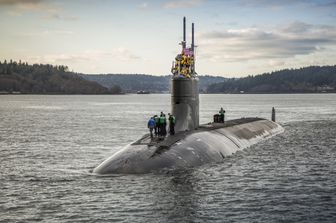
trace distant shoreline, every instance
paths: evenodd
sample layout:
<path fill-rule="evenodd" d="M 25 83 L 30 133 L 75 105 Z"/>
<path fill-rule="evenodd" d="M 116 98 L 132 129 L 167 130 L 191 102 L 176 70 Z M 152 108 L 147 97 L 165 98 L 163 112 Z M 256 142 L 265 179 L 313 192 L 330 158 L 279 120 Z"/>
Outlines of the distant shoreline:
<path fill-rule="evenodd" d="M 86 93 L 88 94 L 84 93 L 69 94 L 63 93 L 25 93 L 17 92 L 13 93 L 7 92 L 0 92 L 0 95 L 124 95 L 127 93 L 120 93 L 116 94 L 108 93 L 94 94 Z"/>
<path fill-rule="evenodd" d="M 269 94 L 274 95 L 287 94 L 285 95 L 292 94 L 336 94 L 336 92 L 282 92 L 276 93 L 272 92 L 256 93 L 208 93 L 200 92 L 201 95 L 264 95 Z M 101 94 L 74 94 L 54 93 L 8 93 L 0 92 L 0 95 L 51 95 L 49 96 L 56 95 L 154 95 L 165 94 L 169 95 L 171 93 L 155 93 L 145 94 L 129 93 L 111 94 L 107 93 Z"/>

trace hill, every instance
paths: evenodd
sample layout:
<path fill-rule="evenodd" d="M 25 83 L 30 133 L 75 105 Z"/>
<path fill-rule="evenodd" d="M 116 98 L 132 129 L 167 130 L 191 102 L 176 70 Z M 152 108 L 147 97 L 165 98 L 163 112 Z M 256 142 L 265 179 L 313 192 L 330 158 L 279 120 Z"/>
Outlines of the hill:
<path fill-rule="evenodd" d="M 28 63 L 16 62 L 11 60 L 8 64 L 6 60 L 2 63 L 0 61 L 0 93 L 13 93 L 38 94 L 96 94 L 119 93 L 121 92 L 112 92 L 97 83 L 86 80 L 76 73 L 69 72 L 67 66 L 55 66 L 47 64 L 46 65 L 38 64 L 28 65 Z"/>
<path fill-rule="evenodd" d="M 306 93 L 329 92 L 336 92 L 336 66 L 312 66 L 298 69 L 287 69 L 279 71 L 241 78 L 234 78 L 228 79 L 224 82 L 212 84 L 207 89 L 207 93 Z"/>
<path fill-rule="evenodd" d="M 138 91 L 149 91 L 153 93 L 162 93 L 169 92 L 171 75 L 161 76 L 157 76 L 141 74 L 80 74 L 68 71 L 67 66 L 58 66 L 38 64 L 29 65 L 26 63 L 9 61 L 0 62 L 0 93 L 52 94 L 117 94 L 123 92 L 130 93 L 134 93 Z M 336 92 L 336 65 L 334 66 L 314 66 L 297 69 L 289 69 L 240 78 L 228 78 L 209 76 L 199 76 L 200 92 L 211 93 L 306 93 L 329 92 Z"/>
<path fill-rule="evenodd" d="M 92 74 L 90 75 L 82 75 L 85 79 L 96 82 L 107 88 L 112 88 L 115 86 L 120 86 L 125 92 L 132 93 L 143 90 L 149 91 L 153 93 L 169 92 L 171 75 L 161 76 L 157 76 L 141 74 Z M 201 92 L 206 91 L 207 87 L 212 84 L 225 81 L 226 79 L 222 77 L 208 76 L 199 76 L 200 81 L 199 82 L 199 87 Z"/>

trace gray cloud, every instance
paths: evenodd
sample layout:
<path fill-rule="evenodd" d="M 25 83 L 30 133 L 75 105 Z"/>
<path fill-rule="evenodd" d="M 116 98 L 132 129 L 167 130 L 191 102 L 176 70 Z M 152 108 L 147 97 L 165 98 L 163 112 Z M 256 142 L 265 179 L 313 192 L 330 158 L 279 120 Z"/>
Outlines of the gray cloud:
<path fill-rule="evenodd" d="M 166 8 L 171 9 L 180 8 L 184 8 L 193 7 L 198 5 L 202 3 L 203 0 L 171 0 L 165 3 L 164 3 L 163 7 Z"/>
<path fill-rule="evenodd" d="M 315 4 L 315 6 L 324 7 L 336 7 L 336 1 L 334 0 L 330 0 L 328 1 L 329 0 L 322 2 L 321 1 L 317 1 Z"/>
<path fill-rule="evenodd" d="M 68 20 L 72 21 L 80 19 L 79 18 L 75 16 L 67 16 L 57 13 L 48 13 L 47 15 L 43 17 L 44 19 L 53 20 L 53 19 L 60 20 Z"/>
<path fill-rule="evenodd" d="M 247 6 L 267 6 L 265 7 L 274 6 L 287 6 L 291 4 L 307 4 L 315 1 L 311 0 L 300 0 L 302 1 L 294 0 L 280 0 L 282 1 L 276 0 L 240 0 L 241 3 Z"/>
<path fill-rule="evenodd" d="M 35 32 L 23 33 L 19 33 L 18 36 L 21 37 L 25 37 L 23 38 L 30 37 L 34 38 L 39 37 L 48 37 L 57 35 L 64 36 L 68 36 L 74 34 L 74 32 L 69 30 L 42 30 L 44 31 Z"/>
<path fill-rule="evenodd" d="M 276 27 L 271 30 L 263 30 L 259 28 L 253 28 L 228 30 L 203 33 L 197 36 L 199 47 L 199 56 L 205 59 L 216 61 L 244 61 L 260 59 L 292 58 L 297 55 L 308 55 L 320 51 L 322 51 L 329 46 L 336 46 L 336 27 L 332 26 L 317 25 L 313 25 L 300 22 L 294 22 L 286 26 Z"/>
<path fill-rule="evenodd" d="M 141 58 L 129 50 L 122 47 L 118 47 L 120 48 L 113 49 L 109 51 L 101 51 L 93 50 L 85 51 L 80 53 L 66 54 L 51 54 L 40 56 L 34 56 L 27 58 L 27 62 L 28 61 L 35 63 L 41 63 L 64 64 L 71 64 L 75 63 L 95 61 L 108 60 L 116 60 L 126 62 L 141 60 Z"/>
<path fill-rule="evenodd" d="M 0 0 L 0 6 L 3 5 L 3 6 L 8 5 L 8 6 L 12 5 L 25 4 L 38 4 L 44 1 L 40 0 Z"/>
<path fill-rule="evenodd" d="M 297 5 L 315 7 L 332 7 L 336 6 L 336 0 L 326 0 L 322 1 L 318 0 L 280 0 L 282 1 L 276 0 L 238 0 L 239 4 L 239 5 L 243 6 L 254 7 L 286 7 L 292 5 Z M 229 3 L 232 1 L 226 0 L 222 2 L 226 1 Z"/>
<path fill-rule="evenodd" d="M 271 8 L 280 8 L 294 6 L 308 7 L 317 8 L 315 7 L 324 8 L 331 8 L 336 7 L 336 0 L 322 0 L 324 1 L 318 0 L 234 0 L 236 1 L 228 0 L 202 0 L 202 2 L 219 2 L 223 4 L 224 5 L 237 5 L 240 7 L 250 7 Z"/>
<path fill-rule="evenodd" d="M 314 28 L 313 25 L 302 22 L 295 22 L 291 24 L 286 27 L 283 28 L 284 33 L 285 32 L 292 33 L 301 33 L 309 31 L 312 28 Z"/>
<path fill-rule="evenodd" d="M 142 2 L 139 6 L 138 4 L 138 8 L 141 9 L 147 9 L 149 7 L 149 3 L 147 2 Z"/>
<path fill-rule="evenodd" d="M 61 6 L 53 4 L 51 1 L 43 0 L 0 0 L 0 7 L 3 6 L 11 7 L 13 9 L 7 13 L 9 14 L 7 15 L 16 16 L 21 16 L 25 13 L 29 12 L 38 13 L 43 15 L 42 18 L 45 19 L 67 20 L 76 20 L 79 18 L 75 16 L 64 15 L 62 11 L 63 11 Z"/>

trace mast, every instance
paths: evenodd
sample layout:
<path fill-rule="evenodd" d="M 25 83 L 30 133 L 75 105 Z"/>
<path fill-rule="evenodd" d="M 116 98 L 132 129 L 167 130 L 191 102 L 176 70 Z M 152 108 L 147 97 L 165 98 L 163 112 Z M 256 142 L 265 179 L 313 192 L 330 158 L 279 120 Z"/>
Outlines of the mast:
<path fill-rule="evenodd" d="M 192 29 L 191 44 L 191 49 L 193 56 L 193 61 L 191 69 L 192 75 L 195 75 L 196 74 L 195 69 L 195 62 L 196 58 L 195 51 L 195 47 L 194 32 L 194 23 L 192 23 Z"/>
<path fill-rule="evenodd" d="M 194 53 L 194 46 L 195 48 L 194 41 L 194 23 L 192 23 L 192 35 L 191 39 L 192 37 L 191 42 L 192 40 L 191 44 L 191 48 Z"/>
<path fill-rule="evenodd" d="M 183 17 L 183 35 L 182 48 L 185 49 L 186 47 L 186 17 Z"/>

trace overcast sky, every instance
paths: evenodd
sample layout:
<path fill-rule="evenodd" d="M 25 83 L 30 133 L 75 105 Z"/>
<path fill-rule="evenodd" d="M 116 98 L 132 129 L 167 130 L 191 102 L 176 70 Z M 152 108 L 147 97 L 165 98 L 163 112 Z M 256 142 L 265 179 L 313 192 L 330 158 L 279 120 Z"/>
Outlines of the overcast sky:
<path fill-rule="evenodd" d="M 190 32 L 191 22 L 195 23 L 197 54 L 196 71 L 200 74 L 219 75 L 229 77 L 236 77 L 288 68 L 295 68 L 313 65 L 336 65 L 336 0 L 179 0 L 159 0 L 155 1 L 129 0 L 77 0 L 59 1 L 37 0 L 0 0 L 0 60 L 9 59 L 28 61 L 30 63 L 46 63 L 67 65 L 76 72 L 91 73 L 141 73 L 159 75 L 169 74 L 171 63 L 180 49 L 179 43 L 182 37 L 182 17 L 187 16 L 188 35 Z"/>

